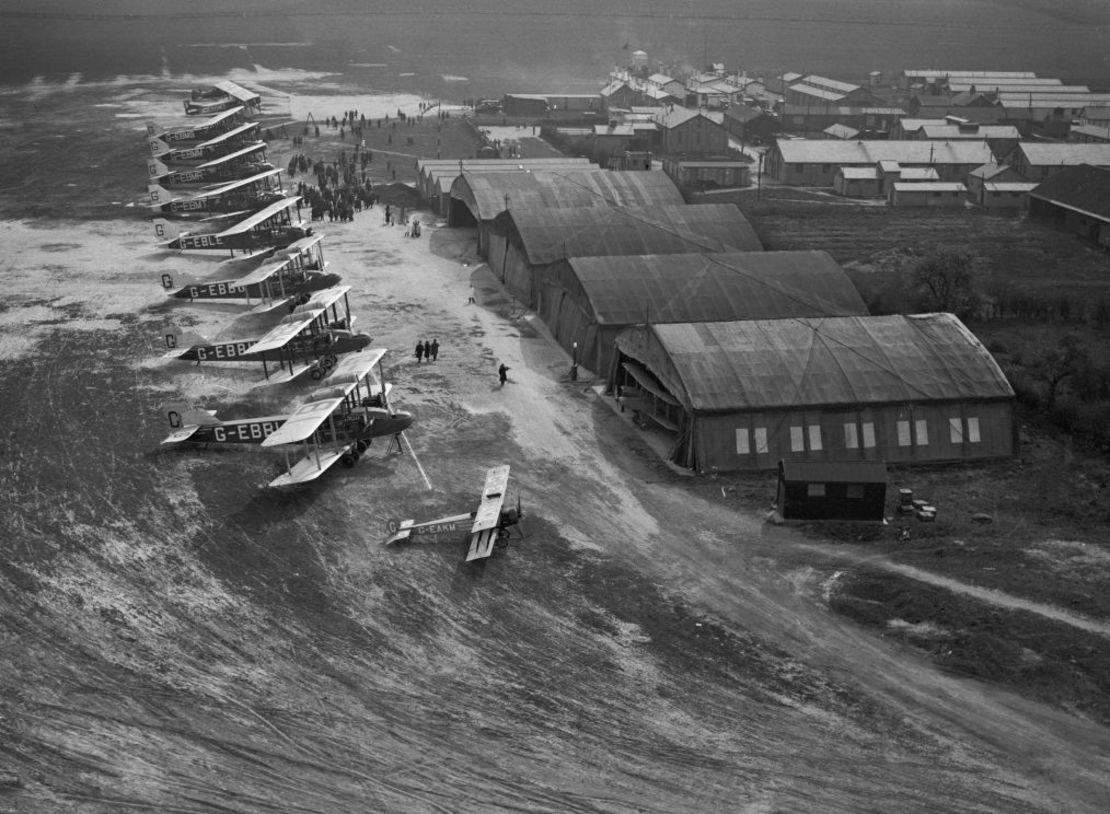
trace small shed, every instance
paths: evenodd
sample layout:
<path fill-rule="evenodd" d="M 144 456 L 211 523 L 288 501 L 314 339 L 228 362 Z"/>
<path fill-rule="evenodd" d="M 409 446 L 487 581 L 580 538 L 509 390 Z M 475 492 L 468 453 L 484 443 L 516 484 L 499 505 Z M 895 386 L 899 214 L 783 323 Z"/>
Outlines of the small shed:
<path fill-rule="evenodd" d="M 812 520 L 883 521 L 885 516 L 887 477 L 886 463 L 879 461 L 814 461 L 780 460 L 779 466 L 776 504 L 784 520 Z"/>
<path fill-rule="evenodd" d="M 961 208 L 965 206 L 967 189 L 964 184 L 956 182 L 897 182 L 892 184 L 888 194 L 888 201 L 891 206 L 904 207 Z"/>

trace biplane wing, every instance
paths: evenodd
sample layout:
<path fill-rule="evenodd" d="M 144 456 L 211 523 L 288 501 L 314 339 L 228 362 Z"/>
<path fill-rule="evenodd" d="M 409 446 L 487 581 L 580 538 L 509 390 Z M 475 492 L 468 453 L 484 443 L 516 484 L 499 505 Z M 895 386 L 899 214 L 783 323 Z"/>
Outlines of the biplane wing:
<path fill-rule="evenodd" d="M 351 290 L 351 286 L 334 286 L 331 288 L 314 292 L 312 296 L 287 316 L 273 329 L 250 348 L 250 352 L 255 353 L 281 349 L 307 328 Z M 348 324 L 352 318 L 348 318 Z"/>
<path fill-rule="evenodd" d="M 267 146 L 265 141 L 258 141 L 234 151 L 197 165 L 196 169 L 201 170 L 212 169 L 222 165 L 253 154 L 266 152 Z"/>
<path fill-rule="evenodd" d="M 222 238 L 245 233 L 285 211 L 298 205 L 301 200 L 300 196 L 290 196 L 274 203 L 257 212 L 240 222 L 219 233 Z"/>
<path fill-rule="evenodd" d="M 501 465 L 488 470 L 479 506 L 474 518 L 468 538 L 468 551 L 466 557 L 467 562 L 488 557 L 491 554 L 498 535 L 501 510 L 507 488 L 510 465 Z"/>
<path fill-rule="evenodd" d="M 201 143 L 197 145 L 197 149 L 210 148 L 214 148 L 227 141 L 236 139 L 261 126 L 256 122 L 247 122 Z"/>
<path fill-rule="evenodd" d="M 264 447 L 301 444 L 305 454 L 295 463 L 287 465 L 287 471 L 270 482 L 271 488 L 305 483 L 315 479 L 337 462 L 362 452 L 365 446 L 359 446 L 376 435 L 399 432 L 411 422 L 411 416 L 403 413 L 399 424 L 394 424 L 395 416 L 390 410 L 370 405 L 374 403 L 384 403 L 389 387 L 373 380 L 373 369 L 385 353 L 385 349 L 376 349 L 338 364 L 327 386 L 315 390 L 305 402 L 288 417 L 283 425 L 261 442 Z M 371 427 L 378 419 L 388 426 L 376 433 Z"/>

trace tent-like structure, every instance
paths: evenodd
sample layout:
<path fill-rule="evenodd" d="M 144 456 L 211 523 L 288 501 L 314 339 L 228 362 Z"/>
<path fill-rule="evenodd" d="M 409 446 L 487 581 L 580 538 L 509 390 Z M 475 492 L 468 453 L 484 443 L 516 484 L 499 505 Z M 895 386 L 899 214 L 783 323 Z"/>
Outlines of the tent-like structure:
<path fill-rule="evenodd" d="M 530 305 L 535 305 L 540 282 L 554 270 L 564 267 L 570 257 L 662 254 L 700 252 L 759 251 L 762 245 L 753 228 L 734 204 L 679 205 L 508 210 L 496 217 L 488 230 L 488 260 L 492 270 L 516 296 Z"/>
<path fill-rule="evenodd" d="M 879 460 L 891 463 L 917 463 L 1010 456 L 1016 451 L 1014 392 L 993 357 L 955 315 L 938 313 L 908 316 L 863 316 L 645 325 L 626 329 L 616 340 L 619 355 L 611 368 L 609 384 L 631 408 L 674 433 L 673 460 L 700 471 L 776 468 L 780 460 L 834 461 Z"/>
<path fill-rule="evenodd" d="M 621 206 L 654 206 L 684 203 L 681 193 L 670 178 L 660 171 L 614 171 L 597 169 L 585 171 L 506 173 L 485 173 L 465 171 L 452 183 L 449 223 L 453 225 L 477 225 L 479 251 L 486 255 L 489 247 L 488 226 L 505 209 L 520 210 L 558 208 L 591 208 Z"/>
<path fill-rule="evenodd" d="M 449 210 L 450 190 L 456 179 L 465 172 L 527 173 L 540 171 L 551 172 L 590 170 L 591 164 L 590 159 L 579 157 L 548 157 L 541 158 L 485 159 L 421 159 L 417 161 L 418 171 L 417 188 L 423 202 L 427 203 L 438 215 L 446 216 Z"/>
<path fill-rule="evenodd" d="M 538 294 L 538 313 L 556 340 L 585 367 L 603 376 L 608 373 L 616 337 L 628 326 L 641 323 L 714 322 L 790 317 L 847 316 L 869 314 L 865 303 L 841 267 L 824 251 L 689 253 L 609 257 L 576 257 L 556 266 L 543 277 Z"/>

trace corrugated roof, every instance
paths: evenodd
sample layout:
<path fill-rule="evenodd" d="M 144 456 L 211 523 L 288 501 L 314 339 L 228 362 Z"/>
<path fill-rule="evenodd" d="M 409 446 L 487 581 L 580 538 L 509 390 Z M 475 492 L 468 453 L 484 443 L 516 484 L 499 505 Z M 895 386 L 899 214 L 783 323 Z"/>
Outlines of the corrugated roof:
<path fill-rule="evenodd" d="M 969 164 L 980 165 L 993 160 L 993 154 L 985 141 L 965 140 L 944 143 L 919 140 L 873 140 L 847 141 L 831 139 L 793 139 L 778 141 L 776 148 L 782 156 L 785 163 L 870 164 L 889 159 L 905 164 Z"/>
<path fill-rule="evenodd" d="M 907 316 L 862 316 L 671 324 L 652 324 L 651 328 L 678 372 L 686 402 L 696 411 L 723 411 L 982 399 L 1013 398 L 1013 390 L 990 353 L 954 315 L 941 313 Z"/>
<path fill-rule="evenodd" d="M 1110 169 L 1084 164 L 1063 169 L 1046 180 L 1030 192 L 1030 197 L 1046 201 L 1066 208 L 1091 214 L 1101 219 L 1110 220 Z"/>
<path fill-rule="evenodd" d="M 964 184 L 957 182 L 925 181 L 908 181 L 904 182 L 895 182 L 892 186 L 896 191 L 905 192 L 966 192 L 966 188 Z"/>
<path fill-rule="evenodd" d="M 660 171 L 614 171 L 598 169 L 562 172 L 486 173 L 468 171 L 455 180 L 450 195 L 465 202 L 479 221 L 491 220 L 507 208 L 519 210 L 554 208 L 666 205 L 683 203 L 682 195 L 670 178 Z"/>
<path fill-rule="evenodd" d="M 926 138 L 935 140 L 950 139 L 971 139 L 1004 138 L 1016 139 L 1020 138 L 1020 134 L 1016 127 L 1009 125 L 994 125 L 973 123 L 973 128 L 961 129 L 961 125 L 945 124 L 938 125 L 930 124 L 923 125 L 922 129 Z"/>
<path fill-rule="evenodd" d="M 1110 166 L 1110 144 L 1100 143 L 1052 143 L 1022 142 L 1018 146 L 1030 166 L 1071 166 L 1083 164 L 1090 164 L 1096 166 Z"/>
<path fill-rule="evenodd" d="M 522 243 L 525 255 L 531 264 L 542 265 L 567 257 L 660 254 L 687 252 L 760 251 L 763 247 L 751 225 L 734 204 L 677 204 L 664 206 L 526 210 L 511 209 L 499 217 L 510 220 Z"/>
<path fill-rule="evenodd" d="M 609 257 L 574 257 L 568 262 L 590 304 L 594 320 L 600 325 L 626 325 L 649 320 L 653 323 L 720 321 L 766 319 L 795 316 L 865 315 L 869 312 L 860 295 L 838 263 L 826 251 L 783 251 L 779 252 L 736 252 L 713 254 L 700 253 Z"/>

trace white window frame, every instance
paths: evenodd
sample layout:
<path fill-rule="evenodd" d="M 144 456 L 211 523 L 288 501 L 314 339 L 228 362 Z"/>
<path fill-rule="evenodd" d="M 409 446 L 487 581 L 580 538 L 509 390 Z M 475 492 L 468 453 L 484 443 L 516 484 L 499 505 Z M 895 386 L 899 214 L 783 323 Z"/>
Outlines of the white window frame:
<path fill-rule="evenodd" d="M 846 422 L 844 426 L 845 449 L 858 450 L 860 446 L 858 428 L 856 422 Z"/>
<path fill-rule="evenodd" d="M 969 417 L 967 420 L 967 438 L 970 443 L 981 443 L 981 434 L 980 421 L 978 417 Z"/>
<path fill-rule="evenodd" d="M 736 436 L 736 451 L 738 455 L 751 455 L 750 434 L 748 428 L 737 428 L 735 432 Z"/>
<path fill-rule="evenodd" d="M 896 422 L 898 447 L 907 447 L 912 445 L 912 440 L 911 436 L 910 423 L 908 420 L 899 420 Z"/>
<path fill-rule="evenodd" d="M 916 419 L 914 431 L 916 445 L 923 446 L 927 446 L 929 442 L 928 431 L 928 424 L 926 419 Z"/>
<path fill-rule="evenodd" d="M 805 444 L 804 427 L 801 425 L 795 425 L 790 427 L 790 444 L 792 452 L 805 452 Z"/>
<path fill-rule="evenodd" d="M 874 449 L 876 446 L 875 423 L 869 421 L 862 424 L 863 447 L 866 449 Z"/>
<path fill-rule="evenodd" d="M 756 454 L 768 454 L 769 452 L 767 428 L 763 427 L 756 427 L 754 430 L 754 437 Z"/>
<path fill-rule="evenodd" d="M 965 436 L 962 419 L 958 417 L 949 418 L 950 442 L 954 444 L 963 444 L 965 440 Z"/>
<path fill-rule="evenodd" d="M 809 432 L 808 433 L 809 447 L 811 451 L 822 451 L 822 439 L 821 428 L 819 424 L 811 424 L 808 428 Z"/>

